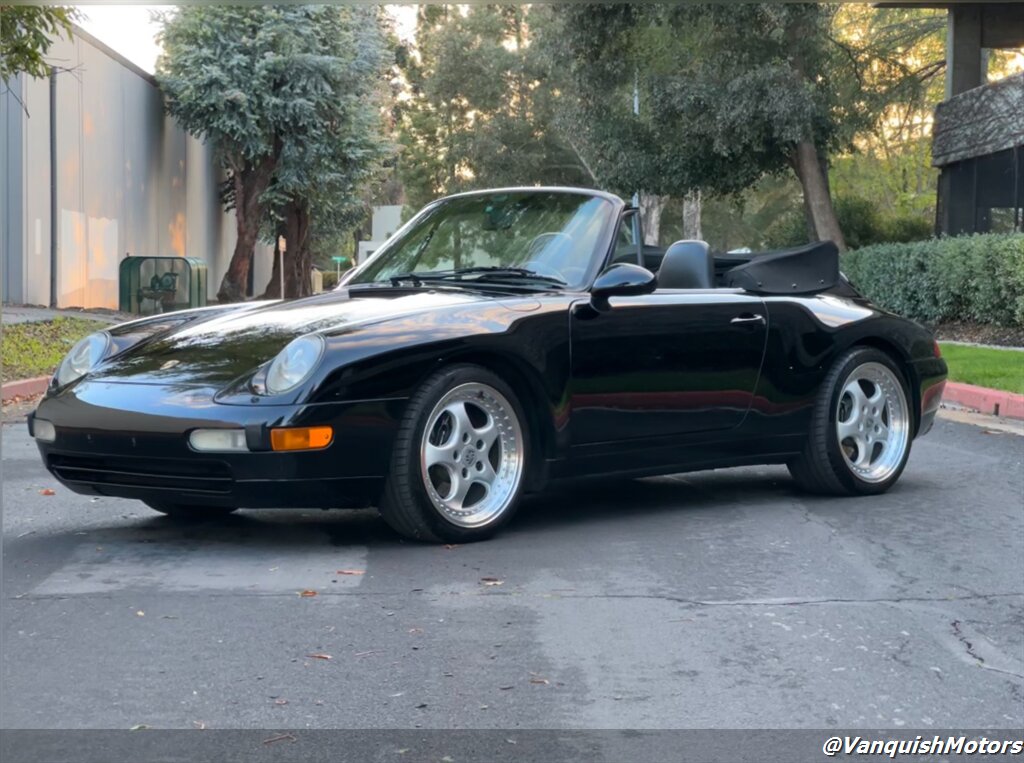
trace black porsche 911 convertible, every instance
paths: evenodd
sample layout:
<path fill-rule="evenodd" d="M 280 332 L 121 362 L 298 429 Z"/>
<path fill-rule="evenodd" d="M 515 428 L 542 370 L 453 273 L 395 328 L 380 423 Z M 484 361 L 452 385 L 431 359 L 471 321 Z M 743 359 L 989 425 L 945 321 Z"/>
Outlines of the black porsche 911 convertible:
<path fill-rule="evenodd" d="M 486 538 L 510 520 L 522 495 L 557 479 L 594 475 L 650 475 L 750 464 L 785 463 L 802 489 L 838 495 L 879 494 L 892 486 L 906 466 L 912 440 L 930 430 L 948 370 L 928 330 L 869 304 L 840 274 L 837 249 L 829 242 L 781 252 L 713 256 L 703 241 L 680 241 L 663 250 L 641 245 L 639 212 L 609 193 L 565 188 L 518 188 L 459 194 L 429 204 L 331 293 L 293 301 L 232 304 L 160 315 L 120 325 L 84 338 L 64 359 L 29 425 L 48 469 L 74 492 L 140 499 L 161 513 L 190 518 L 223 515 L 239 508 L 376 506 L 395 531 L 415 539 L 454 542 Z"/>

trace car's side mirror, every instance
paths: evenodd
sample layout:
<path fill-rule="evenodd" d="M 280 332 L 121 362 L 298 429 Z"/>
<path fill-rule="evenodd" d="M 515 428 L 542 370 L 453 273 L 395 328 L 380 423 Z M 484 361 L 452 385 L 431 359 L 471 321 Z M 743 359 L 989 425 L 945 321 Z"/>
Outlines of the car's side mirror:
<path fill-rule="evenodd" d="M 606 309 L 608 305 L 608 299 L 613 296 L 632 296 L 648 294 L 654 291 L 657 285 L 657 278 L 654 273 L 638 265 L 626 263 L 618 263 L 610 266 L 598 275 L 591 289 L 591 302 L 597 309 Z"/>

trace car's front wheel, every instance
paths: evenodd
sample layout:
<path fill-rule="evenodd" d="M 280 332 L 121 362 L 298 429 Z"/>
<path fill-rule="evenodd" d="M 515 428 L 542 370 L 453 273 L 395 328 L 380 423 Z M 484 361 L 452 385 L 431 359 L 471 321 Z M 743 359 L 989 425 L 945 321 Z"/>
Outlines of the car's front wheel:
<path fill-rule="evenodd" d="M 874 348 L 856 347 L 841 356 L 829 373 L 815 406 L 809 436 L 802 453 L 788 464 L 791 473 L 801 487 L 812 492 L 842 495 L 861 495 L 882 493 L 893 485 L 902 473 L 909 456 L 914 424 L 906 382 L 900 369 L 888 354 Z"/>
<path fill-rule="evenodd" d="M 210 520 L 224 517 L 236 511 L 238 507 L 182 504 L 158 501 L 145 501 L 146 505 L 158 512 L 174 518 L 192 521 Z"/>
<path fill-rule="evenodd" d="M 496 374 L 479 366 L 466 364 L 447 367 L 428 378 L 410 400 L 396 437 L 391 467 L 380 508 L 381 515 L 398 533 L 413 539 L 438 542 L 466 542 L 486 539 L 508 522 L 518 505 L 528 461 L 528 432 L 523 409 L 513 389 Z"/>

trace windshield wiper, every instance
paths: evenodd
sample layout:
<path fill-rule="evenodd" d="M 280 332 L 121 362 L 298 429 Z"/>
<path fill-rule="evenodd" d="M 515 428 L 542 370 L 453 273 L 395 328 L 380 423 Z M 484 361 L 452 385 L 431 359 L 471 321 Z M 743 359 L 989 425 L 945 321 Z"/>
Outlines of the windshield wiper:
<path fill-rule="evenodd" d="M 568 285 L 565 281 L 559 278 L 538 273 L 525 268 L 498 266 L 474 266 L 447 270 L 419 272 L 410 272 L 398 274 L 388 277 L 393 286 L 399 286 L 403 282 L 409 282 L 415 287 L 421 287 L 425 282 L 434 281 L 457 281 L 468 275 L 479 276 L 472 281 L 493 280 L 498 280 L 510 278 L 523 279 L 537 281 L 561 288 Z"/>
<path fill-rule="evenodd" d="M 390 277 L 391 286 L 399 286 L 403 280 L 411 282 L 414 287 L 418 287 L 422 285 L 422 276 L 412 272 L 394 275 Z"/>
<path fill-rule="evenodd" d="M 497 279 L 509 277 L 533 280 L 560 286 L 568 285 L 563 279 L 538 273 L 529 269 L 516 267 L 494 266 L 475 266 L 455 269 L 444 273 L 441 277 L 446 278 L 458 278 L 464 275 L 479 275 L 481 280 L 485 278 Z"/>

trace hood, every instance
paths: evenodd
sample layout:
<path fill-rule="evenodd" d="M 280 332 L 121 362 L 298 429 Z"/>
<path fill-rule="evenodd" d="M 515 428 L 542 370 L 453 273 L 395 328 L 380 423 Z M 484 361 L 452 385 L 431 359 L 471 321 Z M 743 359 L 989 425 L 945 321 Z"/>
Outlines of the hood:
<path fill-rule="evenodd" d="M 278 302 L 253 310 L 240 310 L 197 322 L 191 321 L 176 329 L 143 342 L 103 363 L 89 376 L 97 380 L 170 385 L 221 387 L 270 360 L 290 341 L 301 335 L 316 332 L 327 335 L 357 331 L 360 326 L 452 306 L 478 302 L 494 303 L 496 297 L 467 290 L 406 290 L 383 288 L 378 290 L 338 291 L 290 302 Z"/>

